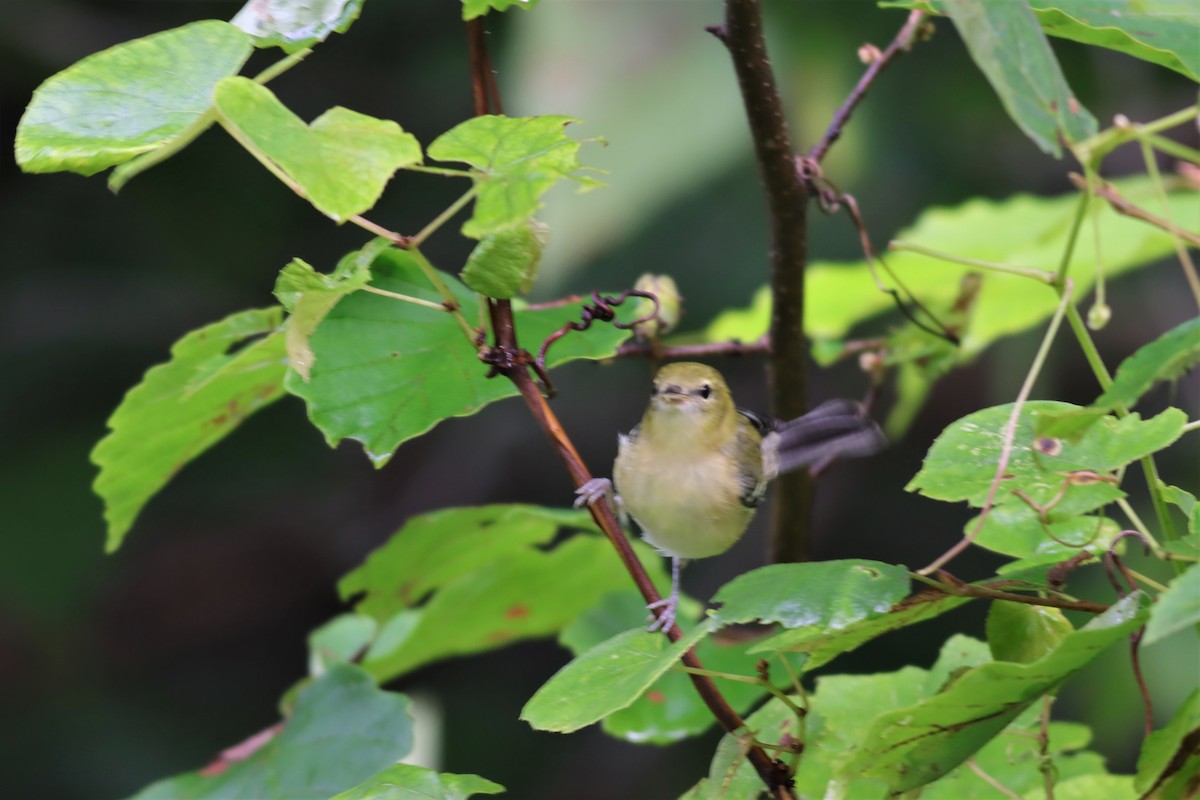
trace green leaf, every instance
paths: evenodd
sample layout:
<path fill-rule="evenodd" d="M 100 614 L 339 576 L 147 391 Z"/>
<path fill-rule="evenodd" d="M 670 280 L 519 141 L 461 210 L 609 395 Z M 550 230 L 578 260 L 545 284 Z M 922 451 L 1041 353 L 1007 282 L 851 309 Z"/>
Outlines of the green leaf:
<path fill-rule="evenodd" d="M 1053 652 L 1033 663 L 992 662 L 978 666 L 960 675 L 945 690 L 913 706 L 885 712 L 874 719 L 853 755 L 840 767 L 840 774 L 847 779 L 860 774 L 886 781 L 893 792 L 907 791 L 938 779 L 986 744 L 1032 703 L 1090 661 L 1102 651 L 1143 624 L 1145 617 L 1141 595 L 1134 594 L 1118 602 L 1083 628 L 1067 636 Z"/>
<path fill-rule="evenodd" d="M 88 176 L 162 146 L 191 126 L 211 107 L 213 87 L 222 79 L 237 73 L 253 50 L 246 35 L 225 21 L 205 20 L 127 42 L 91 55 L 45 81 L 36 91 L 18 126 L 15 143 L 16 162 L 27 172 L 71 171 Z"/>
<path fill-rule="evenodd" d="M 1108 411 L 1122 406 L 1131 407 L 1158 382 L 1173 380 L 1200 362 L 1200 317 L 1196 317 L 1181 324 L 1152 342 L 1140 348 L 1119 366 L 1111 386 L 1093 403 L 1093 407 Z"/>
<path fill-rule="evenodd" d="M 1164 727 L 1151 733 L 1145 740 L 1137 765 L 1137 772 L 1134 785 L 1139 793 L 1149 797 L 1167 798 L 1185 795 L 1182 788 L 1200 774 L 1200 688 L 1192 692 Z"/>
<path fill-rule="evenodd" d="M 1001 200 L 974 198 L 956 206 L 926 209 L 912 226 L 897 233 L 895 239 L 963 257 L 1039 270 L 1061 261 L 1080 200 L 1076 192 L 1053 197 L 1017 195 Z M 891 297 L 877 290 L 868 265 L 863 261 L 844 263 L 815 261 L 806 270 L 805 332 L 816 341 L 848 337 L 853 326 L 895 309 Z M 1031 329 L 1051 316 L 1059 300 L 1053 291 L 1019 275 L 989 271 L 982 274 L 982 286 L 961 332 L 960 361 L 968 361 L 998 339 Z M 1171 235 L 1131 218 L 1119 215 L 1105 204 L 1095 210 L 1102 235 L 1104 275 L 1109 279 L 1175 252 Z M 888 254 L 888 264 L 925 305 L 934 308 L 951 308 L 961 293 L 961 279 L 980 270 L 908 251 L 898 251 Z M 757 293 L 750 309 L 733 309 L 717 317 L 703 333 L 707 341 L 755 341 L 767 331 L 771 302 L 765 288 Z M 1097 253 L 1087 246 L 1075 247 L 1067 267 L 1078 299 L 1086 296 L 1096 277 Z M 1200 192 L 1178 190 L 1169 192 L 1172 220 L 1186 228 L 1200 217 Z M 1114 181 L 1114 185 L 1131 203 L 1161 207 L 1156 186 L 1147 178 Z"/>
<path fill-rule="evenodd" d="M 308 340 L 316 360 L 307 383 L 290 373 L 285 384 L 288 390 L 307 401 L 309 417 L 333 447 L 346 437 L 361 441 L 375 466 L 383 466 L 402 442 L 420 435 L 444 419 L 473 414 L 491 402 L 518 394 L 510 382 L 501 377 L 487 379 L 487 369 L 452 318 L 445 312 L 363 292 L 347 295 L 331 310 Z M 440 303 L 442 298 L 433 291 L 410 252 L 390 250 L 382 252 L 372 264 L 373 286 Z M 576 358 L 609 358 L 630 333 L 607 325 L 594 325 L 589 331 L 567 335 L 549 350 L 548 364 L 551 368 Z M 582 303 L 514 313 L 517 332 L 525 348 L 535 351 L 542 340 L 571 320 L 578 320 Z M 462 306 L 474 308 L 477 296 L 452 277 L 442 274 L 441 278 Z"/>
<path fill-rule="evenodd" d="M 581 729 L 634 702 L 689 649 L 708 633 L 706 626 L 699 626 L 673 644 L 661 634 L 648 632 L 641 628 L 626 631 L 594 647 L 565 666 L 537 691 L 521 712 L 521 718 L 536 729 L 566 733 Z"/>
<path fill-rule="evenodd" d="M 541 196 L 561 179 L 571 179 L 586 189 L 601 185 L 595 179 L 577 174 L 580 167 L 578 156 L 579 142 L 567 136 L 564 127 L 577 119 L 556 115 L 516 118 L 484 114 L 470 119 L 438 137 L 428 148 L 428 155 L 435 160 L 467 163 L 472 167 L 477 193 L 473 213 L 461 230 L 464 235 L 477 238 L 515 226 L 532 216 L 541 208 Z"/>
<path fill-rule="evenodd" d="M 504 792 L 504 787 L 476 775 L 444 773 L 409 764 L 395 764 L 380 772 L 355 788 L 338 794 L 329 800 L 464 800 L 476 794 L 498 794 Z"/>
<path fill-rule="evenodd" d="M 971 598 L 950 596 L 938 591 L 929 590 L 916 595 L 901 602 L 888 614 L 865 619 L 838 629 L 810 627 L 787 630 L 759 642 L 749 650 L 754 653 L 784 651 L 808 653 L 809 657 L 804 666 L 805 670 L 813 670 L 833 660 L 836 656 L 854 649 L 883 634 L 934 618 L 968 602 Z"/>
<path fill-rule="evenodd" d="M 1098 557 L 1109 549 L 1121 530 L 1119 525 L 1103 516 L 1076 514 L 1073 501 L 1069 500 L 1058 505 L 1043 520 L 1037 511 L 1023 502 L 1004 502 L 994 507 L 974 541 L 977 546 L 1018 559 L 1058 562 L 1067 559 L 1084 550 Z M 964 526 L 964 534 L 975 530 L 979 517 L 975 517 Z M 1084 505 L 1091 505 L 1085 499 Z"/>
<path fill-rule="evenodd" d="M 462 18 L 467 21 L 483 15 L 493 9 L 500 12 L 505 11 L 514 6 L 524 9 L 530 9 L 536 6 L 540 0 L 463 0 L 463 9 Z"/>
<path fill-rule="evenodd" d="M 221 79 L 213 95 L 220 122 L 238 142 L 326 215 L 339 222 L 372 208 L 396 169 L 421 162 L 420 143 L 393 121 L 378 119 L 340 107 L 331 108 L 308 125 L 284 106 L 268 88 L 243 77 Z"/>
<path fill-rule="evenodd" d="M 1166 638 L 1184 629 L 1200 624 L 1200 563 L 1192 565 L 1185 571 L 1170 582 L 1166 591 L 1159 595 L 1151 611 L 1144 638 L 1144 644 L 1149 645 Z"/>
<path fill-rule="evenodd" d="M 680 670 L 670 670 L 659 678 L 630 705 L 605 717 L 601 724 L 606 734 L 637 743 L 666 744 L 699 734 L 711 728 L 715 722 L 712 712 L 702 701 L 688 675 Z M 564 629 L 558 640 L 577 655 L 646 619 L 645 602 L 635 590 L 629 589 L 607 595 L 600 604 L 582 615 Z M 728 636 L 718 633 L 699 642 L 694 652 L 707 669 L 720 673 L 756 676 L 759 656 L 746 653 L 746 642 L 736 635 Z M 722 694 L 737 713 L 744 713 L 767 692 L 759 685 L 735 681 L 722 682 Z M 772 674 L 776 683 L 786 682 L 787 674 L 773 661 L 772 666 L 781 671 Z M 791 657 L 792 668 L 797 670 L 802 657 Z"/>
<path fill-rule="evenodd" d="M 343 257 L 331 275 L 316 272 L 311 265 L 297 258 L 284 267 L 276 283 L 274 293 L 289 314 L 285 328 L 285 339 L 289 363 L 304 380 L 308 380 L 315 357 L 308 340 L 321 321 L 343 296 L 367 285 L 371 280 L 370 265 L 382 250 L 391 245 L 386 239 L 378 239 L 362 249 Z"/>
<path fill-rule="evenodd" d="M 314 677 L 319 677 L 329 671 L 332 666 L 353 661 L 357 656 L 365 651 L 375 637 L 378 627 L 376 620 L 366 615 L 346 613 L 337 616 L 309 634 L 308 640 L 309 654 L 309 674 Z"/>
<path fill-rule="evenodd" d="M 1200 541 L 1200 503 L 1193 494 L 1175 486 L 1163 485 L 1162 492 L 1165 500 L 1179 508 L 1188 521 L 1188 529 L 1192 535 L 1184 538 L 1196 541 L 1190 549 L 1172 550 L 1170 552 L 1200 556 L 1200 547 L 1196 546 Z M 1173 542 L 1164 542 L 1163 546 L 1183 544 L 1183 540 Z"/>
<path fill-rule="evenodd" d="M 400 676 L 422 665 L 448 657 L 487 651 L 525 639 L 554 634 L 610 592 L 628 585 L 629 578 L 604 537 L 580 534 L 548 551 L 533 545 L 495 557 L 489 562 L 447 581 L 422 605 L 401 610 L 387 620 L 364 660 L 364 666 L 382 682 Z M 662 571 L 646 546 L 637 550 L 652 570 Z"/>
<path fill-rule="evenodd" d="M 1101 797 L 1107 800 L 1134 800 L 1137 796 L 1133 789 L 1132 777 L 1120 775 L 1093 774 L 1079 776 L 1061 781 L 1054 786 L 1053 800 L 1096 800 Z M 1035 787 L 1023 796 L 1028 800 L 1044 800 L 1048 797 L 1044 787 Z"/>
<path fill-rule="evenodd" d="M 1173 407 L 1144 422 L 1137 413 L 1118 419 L 1107 416 L 1077 440 L 1049 440 L 1037 434 L 1039 417 L 1068 413 L 1080 407 L 1053 401 L 1032 401 L 1024 404 L 1018 417 L 1011 451 L 998 500 L 1014 490 L 1026 491 L 1039 504 L 1049 503 L 1063 487 L 1066 473 L 1081 471 L 1099 473 L 1115 470 L 1171 444 L 1179 437 L 1187 416 Z M 1007 404 L 977 411 L 948 426 L 933 443 L 917 476 L 905 487 L 934 499 L 950 502 L 966 501 L 977 507 L 983 507 L 1001 455 L 1004 434 L 1013 405 Z M 1087 511 L 1114 499 L 1109 483 L 1080 478 L 1067 487 L 1060 502 L 1071 501 L 1070 513 Z M 1014 497 L 1006 502 L 1023 502 Z"/>
<path fill-rule="evenodd" d="M 1074 629 L 1060 609 L 1000 600 L 991 602 L 986 625 L 988 645 L 994 660 L 1026 663 L 1040 659 L 1057 647 Z"/>
<path fill-rule="evenodd" d="M 528 292 L 534 283 L 549 230 L 532 218 L 523 224 L 484 236 L 471 253 L 461 273 L 462 280 L 468 287 L 485 296 L 506 299 Z"/>
<path fill-rule="evenodd" d="M 187 463 L 232 432 L 246 417 L 282 396 L 283 375 L 287 369 L 278 307 L 240 312 L 187 334 L 172 346 L 170 361 L 150 368 L 140 383 L 129 391 L 107 423 L 111 432 L 97 444 L 90 458 L 101 469 L 93 487 L 104 502 L 108 532 L 106 551 L 116 551 L 143 505 Z"/>
<path fill-rule="evenodd" d="M 1095 118 L 1080 105 L 1063 77 L 1060 67 L 1032 11 L 1026 2 L 985 2 L 981 0 L 932 0 L 933 7 L 951 17 L 974 61 L 992 85 L 1013 121 L 1046 153 L 1061 157 L 1060 137 L 1069 143 L 1079 142 L 1096 133 L 1098 128 Z"/>
<path fill-rule="evenodd" d="M 887 613 L 909 592 L 909 576 L 905 567 L 858 559 L 836 561 L 771 565 L 740 575 L 717 592 L 712 601 L 723 605 L 712 615 L 714 624 L 720 626 L 753 621 L 780 622 L 785 628 L 816 627 L 827 631 L 844 628 L 850 624 Z"/>
<path fill-rule="evenodd" d="M 251 0 L 232 18 L 231 23 L 252 36 L 257 47 L 279 46 L 287 53 L 293 53 L 323 41 L 334 32 L 344 33 L 359 15 L 364 0 L 308 0 L 299 3 L 294 0 Z"/>
<path fill-rule="evenodd" d="M 222 769 L 208 769 L 179 776 L 150 785 L 130 800 L 227 800 L 231 798 L 253 798 L 257 800 L 327 800 L 334 794 L 354 786 L 408 754 L 413 744 L 407 697 L 378 689 L 368 675 L 361 669 L 343 663 L 299 691 L 293 714 L 268 741 L 243 759 L 218 762 Z"/>
<path fill-rule="evenodd" d="M 547 544 L 563 529 L 598 531 L 587 510 L 562 510 L 530 505 L 499 504 L 475 507 L 449 508 L 413 517 L 384 544 L 371 553 L 363 564 L 342 578 L 337 587 L 344 601 L 361 594 L 356 606 L 358 612 L 383 622 L 404 609 L 417 607 L 433 590 L 482 570 L 503 559 Z"/>
<path fill-rule="evenodd" d="M 1200 39 L 1200 19 L 1191 0 L 1030 0 L 1030 4 L 1042 27 L 1048 34 L 1078 42 L 1109 48 L 1176 71 L 1200 83 L 1200 49 L 1195 45 Z"/>

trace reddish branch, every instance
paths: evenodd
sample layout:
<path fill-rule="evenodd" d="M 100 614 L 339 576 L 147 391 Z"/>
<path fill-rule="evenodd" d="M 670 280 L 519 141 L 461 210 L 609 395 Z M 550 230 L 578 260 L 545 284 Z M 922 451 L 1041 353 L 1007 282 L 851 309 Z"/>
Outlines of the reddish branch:
<path fill-rule="evenodd" d="M 822 160 L 831 146 L 841 135 L 845 125 L 878 75 L 897 55 L 910 49 L 920 29 L 925 12 L 915 10 L 910 13 L 905 23 L 887 48 L 873 59 L 851 93 L 834 115 L 823 137 L 808 153 L 808 157 L 818 162 Z"/>
<path fill-rule="evenodd" d="M 781 419 L 795 419 L 807 410 L 806 373 L 808 346 L 804 336 L 804 273 L 806 265 L 807 209 L 808 193 L 794 166 L 792 144 L 772 68 L 764 42 L 760 0 L 726 0 L 725 23 L 707 28 L 728 48 L 740 88 L 767 201 L 771 235 L 771 278 L 772 313 L 768 337 L 772 344 L 769 370 L 772 414 Z M 771 524 L 770 558 L 772 562 L 804 561 L 808 554 L 808 527 L 812 498 L 812 482 L 807 473 L 799 470 L 777 479 Z"/>

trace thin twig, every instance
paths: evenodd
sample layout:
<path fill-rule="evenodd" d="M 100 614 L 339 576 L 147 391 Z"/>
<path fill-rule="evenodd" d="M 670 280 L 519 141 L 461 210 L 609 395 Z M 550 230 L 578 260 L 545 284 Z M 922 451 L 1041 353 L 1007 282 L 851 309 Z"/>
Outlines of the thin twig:
<path fill-rule="evenodd" d="M 915 572 L 912 576 L 949 595 L 955 596 L 1008 601 L 1028 605 L 1035 605 L 1096 614 L 1102 613 L 1109 609 L 1109 605 L 1080 600 L 1070 600 L 1004 591 L 987 584 L 975 584 L 967 583 L 943 570 L 938 570 L 936 580 Z"/>
<path fill-rule="evenodd" d="M 825 133 L 819 142 L 810 149 L 808 157 L 818 162 L 822 160 L 832 144 L 840 138 L 844 127 L 857 106 L 862 100 L 878 75 L 897 55 L 910 49 L 924 18 L 924 11 L 914 10 L 909 15 L 906 21 L 888 47 L 871 62 L 851 93 L 835 113 Z"/>
<path fill-rule="evenodd" d="M 807 190 L 794 165 L 792 144 L 774 75 L 765 46 L 760 0 L 725 0 L 725 23 L 706 28 L 727 46 L 739 84 L 767 202 L 771 235 L 771 269 L 770 284 L 772 303 L 769 337 L 772 346 L 769 369 L 772 414 L 781 419 L 795 419 L 807 411 L 806 366 L 809 350 L 804 331 L 804 276 L 807 259 Z M 770 561 L 775 562 L 803 561 L 807 557 L 813 486 L 808 473 L 802 470 L 778 477 L 770 525 Z"/>
<path fill-rule="evenodd" d="M 1021 796 L 1016 793 L 1001 783 L 982 769 L 973 758 L 968 758 L 965 762 L 966 766 L 982 780 L 1007 797 L 1017 800 L 1021 800 Z"/>
<path fill-rule="evenodd" d="M 1116 213 L 1142 220 L 1186 241 L 1200 248 L 1200 234 L 1181 227 L 1173 222 L 1143 209 L 1129 201 L 1111 183 L 1101 181 L 1091 188 L 1094 195 L 1107 201 Z M 1077 187 L 1085 191 L 1089 189 L 1086 179 L 1077 173 L 1071 173 L 1067 176 Z"/>

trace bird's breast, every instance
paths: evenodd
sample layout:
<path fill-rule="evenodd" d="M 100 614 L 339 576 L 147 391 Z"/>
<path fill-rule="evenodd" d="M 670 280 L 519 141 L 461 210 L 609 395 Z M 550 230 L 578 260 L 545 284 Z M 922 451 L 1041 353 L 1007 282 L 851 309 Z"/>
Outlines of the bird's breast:
<path fill-rule="evenodd" d="M 754 512 L 739 502 L 740 488 L 736 464 L 728 454 L 698 452 L 671 452 L 663 448 L 646 447 L 643 439 L 623 439 L 614 468 L 615 484 L 627 511 L 641 526 L 644 538 L 664 553 L 684 558 L 701 558 L 722 553 L 734 544 L 744 531 Z"/>

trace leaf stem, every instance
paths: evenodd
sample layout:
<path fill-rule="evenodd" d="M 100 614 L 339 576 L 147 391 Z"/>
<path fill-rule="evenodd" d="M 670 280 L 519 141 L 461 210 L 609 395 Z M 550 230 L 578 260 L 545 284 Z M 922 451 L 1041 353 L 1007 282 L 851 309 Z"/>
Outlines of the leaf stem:
<path fill-rule="evenodd" d="M 472 347 L 476 347 L 476 333 L 463 314 L 458 300 L 441 278 L 437 270 L 428 260 L 415 245 L 409 245 L 408 250 L 423 273 L 443 299 L 443 308 L 450 312 L 466 336 Z"/>
<path fill-rule="evenodd" d="M 252 79 L 255 83 L 264 84 L 272 80 L 298 64 L 305 58 L 313 52 L 312 48 L 305 48 L 289 55 L 270 65 Z"/>
<path fill-rule="evenodd" d="M 960 256 L 913 243 L 896 240 L 889 242 L 889 249 L 894 250 L 913 252 L 939 260 L 996 272 L 1028 277 L 1045 284 L 1053 286 L 1055 281 L 1055 274 L 1044 270 L 1015 266 L 1002 263 L 976 259 Z"/>
<path fill-rule="evenodd" d="M 447 310 L 444 304 L 435 302 L 412 296 L 394 292 L 368 285 L 364 285 L 361 289 L 368 292 L 441 311 Z"/>
<path fill-rule="evenodd" d="M 1133 508 L 1126 499 L 1122 497 L 1115 500 L 1118 506 L 1126 516 L 1134 527 L 1145 539 L 1149 544 L 1156 555 L 1162 553 L 1161 548 L 1156 538 L 1151 535 L 1147 527 Z"/>
<path fill-rule="evenodd" d="M 789 708 L 798 718 L 804 718 L 807 712 L 792 701 L 783 690 L 775 686 L 769 681 L 765 681 L 757 677 L 717 671 L 680 665 L 675 665 L 674 668 L 689 674 L 704 675 L 713 678 L 745 683 L 759 686 L 773 695 Z"/>
<path fill-rule="evenodd" d="M 477 195 L 477 186 L 474 185 L 438 215 L 411 239 L 410 248 L 417 248 L 430 236 L 470 202 Z"/>

